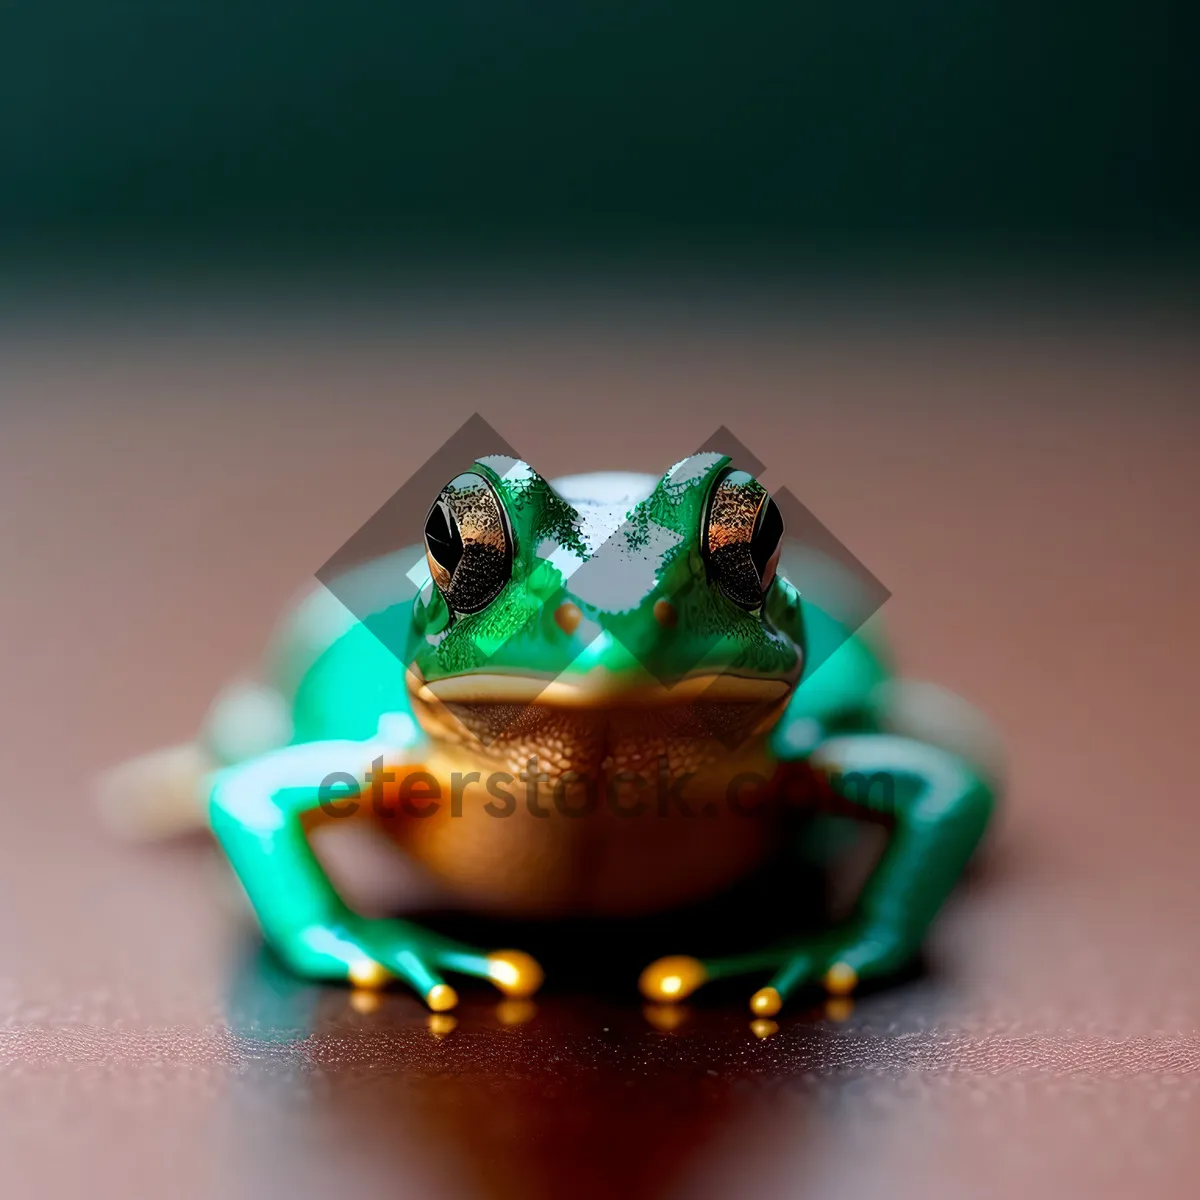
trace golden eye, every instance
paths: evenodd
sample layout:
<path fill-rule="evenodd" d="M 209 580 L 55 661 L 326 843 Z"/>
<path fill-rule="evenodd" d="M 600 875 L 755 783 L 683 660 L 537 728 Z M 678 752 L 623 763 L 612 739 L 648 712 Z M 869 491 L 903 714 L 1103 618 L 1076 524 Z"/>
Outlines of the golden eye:
<path fill-rule="evenodd" d="M 434 582 L 452 610 L 464 614 L 479 612 L 494 599 L 511 577 L 513 557 L 512 534 L 503 505 L 491 485 L 479 474 L 467 473 L 456 477 L 442 489 L 427 515 L 424 534 L 427 559 Z"/>
<path fill-rule="evenodd" d="M 762 485 L 744 471 L 727 471 L 718 481 L 711 494 L 704 519 L 702 547 L 709 577 L 732 602 L 749 610 L 759 607 L 774 578 L 783 536 L 783 519 L 778 507 Z"/>

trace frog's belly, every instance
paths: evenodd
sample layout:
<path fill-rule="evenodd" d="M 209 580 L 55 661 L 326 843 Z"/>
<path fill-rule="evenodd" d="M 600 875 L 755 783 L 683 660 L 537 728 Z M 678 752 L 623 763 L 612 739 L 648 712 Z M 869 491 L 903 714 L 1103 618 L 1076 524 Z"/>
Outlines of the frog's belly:
<path fill-rule="evenodd" d="M 730 884 L 754 868 L 769 850 L 776 824 L 768 815 L 753 813 L 753 784 L 738 791 L 730 803 L 729 783 L 741 773 L 752 772 L 763 780 L 773 772 L 760 747 L 698 757 L 696 742 L 647 745 L 643 733 L 636 747 L 626 740 L 608 744 L 602 757 L 573 755 L 555 762 L 546 754 L 539 759 L 549 777 L 537 784 L 531 799 L 528 781 L 521 778 L 524 749 L 502 761 L 480 762 L 450 748 L 428 766 L 440 783 L 443 802 L 434 815 L 385 821 L 385 825 L 406 851 L 471 903 L 491 911 L 530 914 L 590 913 L 612 915 L 650 912 L 701 899 Z M 480 771 L 480 781 L 464 788 L 458 813 L 450 802 L 453 772 Z M 498 783 L 513 799 L 499 801 L 485 789 L 497 770 L 505 773 Z M 686 769 L 688 777 L 681 793 L 669 789 Z M 583 769 L 568 783 L 562 777 L 571 767 Z"/>
<path fill-rule="evenodd" d="M 703 898 L 753 869 L 768 849 L 774 826 L 767 816 L 748 815 L 744 790 L 730 798 L 730 782 L 750 772 L 765 780 L 774 774 L 761 726 L 773 717 L 760 703 L 657 707 L 562 708 L 532 704 L 518 717 L 489 703 L 439 707 L 418 701 L 414 709 L 437 749 L 425 766 L 439 781 L 443 802 L 434 815 L 385 822 L 407 851 L 471 902 L 494 911 L 522 913 L 646 913 Z M 462 805 L 451 804 L 455 773 L 479 772 L 478 782 L 461 789 Z M 540 776 L 530 802 L 529 761 Z M 501 801 L 487 791 L 489 782 L 512 797 Z"/>
<path fill-rule="evenodd" d="M 740 878 L 762 859 L 769 840 L 767 822 L 719 811 L 713 816 L 656 815 L 653 811 L 639 817 L 619 817 L 602 808 L 587 816 L 571 817 L 549 808 L 546 817 L 536 817 L 521 805 L 511 817 L 491 817 L 470 805 L 469 792 L 460 818 L 441 813 L 427 819 L 384 823 L 407 851 L 471 903 L 487 910 L 526 914 L 596 913 L 614 915 L 656 911 L 701 898 Z"/>

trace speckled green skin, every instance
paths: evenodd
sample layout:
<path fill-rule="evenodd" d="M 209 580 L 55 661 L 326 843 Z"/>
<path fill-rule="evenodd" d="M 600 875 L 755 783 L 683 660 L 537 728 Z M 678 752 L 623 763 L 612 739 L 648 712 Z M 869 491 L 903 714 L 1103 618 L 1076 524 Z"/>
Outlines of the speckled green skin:
<path fill-rule="evenodd" d="M 865 819 L 890 818 L 891 838 L 848 923 L 821 936 L 705 963 L 709 976 L 767 972 L 783 999 L 836 964 L 848 965 L 860 980 L 893 972 L 913 957 L 930 922 L 983 834 L 992 806 L 992 793 L 979 768 L 947 750 L 881 730 L 876 696 L 888 673 L 874 648 L 802 599 L 782 574 L 770 586 L 761 609 L 746 612 L 729 601 L 706 577 L 700 530 L 709 489 L 728 459 L 708 454 L 679 463 L 631 510 L 604 528 L 641 584 L 628 594 L 601 604 L 583 581 L 599 535 L 588 519 L 524 464 L 485 459 L 471 468 L 488 477 L 505 504 L 516 542 L 512 579 L 482 612 L 453 616 L 431 582 L 414 597 L 400 566 L 376 573 L 383 582 L 371 618 L 353 623 L 326 600 L 315 600 L 283 630 L 274 659 L 273 684 L 292 699 L 292 744 L 225 768 L 212 780 L 211 825 L 243 884 L 269 942 L 293 970 L 304 976 L 345 980 L 378 963 L 425 995 L 451 971 L 486 977 L 487 956 L 400 920 L 368 920 L 352 912 L 336 893 L 309 846 L 302 817 L 318 806 L 320 782 L 335 771 L 362 778 L 363 765 L 379 755 L 419 763 L 425 737 L 412 718 L 406 683 L 406 662 L 430 682 L 473 673 L 530 675 L 569 682 L 597 669 L 633 689 L 652 677 L 670 684 L 702 669 L 785 682 L 795 691 L 769 742 L 778 762 L 808 760 L 834 782 L 862 773 L 887 772 L 897 783 L 884 815 L 877 789 L 843 788 L 845 804 Z M 563 601 L 577 603 L 584 619 L 568 634 L 553 618 Z M 668 630 L 654 617 L 654 604 L 665 597 L 675 605 L 679 622 Z M 829 656 L 811 651 L 823 639 L 839 647 Z M 820 669 L 803 677 L 806 647 Z"/>

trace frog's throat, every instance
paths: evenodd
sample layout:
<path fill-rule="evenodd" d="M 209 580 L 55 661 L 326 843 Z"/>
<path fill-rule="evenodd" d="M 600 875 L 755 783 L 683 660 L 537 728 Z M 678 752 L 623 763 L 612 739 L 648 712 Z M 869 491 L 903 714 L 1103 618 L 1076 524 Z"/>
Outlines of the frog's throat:
<path fill-rule="evenodd" d="M 669 685 L 648 677 L 633 681 L 608 671 L 594 670 L 567 680 L 561 677 L 549 680 L 543 676 L 493 673 L 465 674 L 428 682 L 411 675 L 410 682 L 415 698 L 423 702 L 460 703 L 533 704 L 558 707 L 593 708 L 617 705 L 624 707 L 655 707 L 697 703 L 727 703 L 768 704 L 784 700 L 794 685 L 785 679 L 741 676 L 726 672 L 693 674 Z"/>

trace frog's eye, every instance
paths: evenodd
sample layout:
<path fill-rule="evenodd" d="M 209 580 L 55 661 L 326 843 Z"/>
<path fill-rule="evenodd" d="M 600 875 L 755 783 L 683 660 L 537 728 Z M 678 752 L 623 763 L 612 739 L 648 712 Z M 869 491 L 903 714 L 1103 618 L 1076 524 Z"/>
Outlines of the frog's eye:
<path fill-rule="evenodd" d="M 762 485 L 745 471 L 727 471 L 713 488 L 704 518 L 702 546 L 709 577 L 730 600 L 741 607 L 752 610 L 759 607 L 774 578 L 783 536 L 783 520 L 778 507 Z"/>
<path fill-rule="evenodd" d="M 424 533 L 427 559 L 433 580 L 453 611 L 464 614 L 478 612 L 489 604 L 511 578 L 513 558 L 513 538 L 504 507 L 491 485 L 479 474 L 467 473 L 456 477 L 442 489 L 427 516 Z"/>

